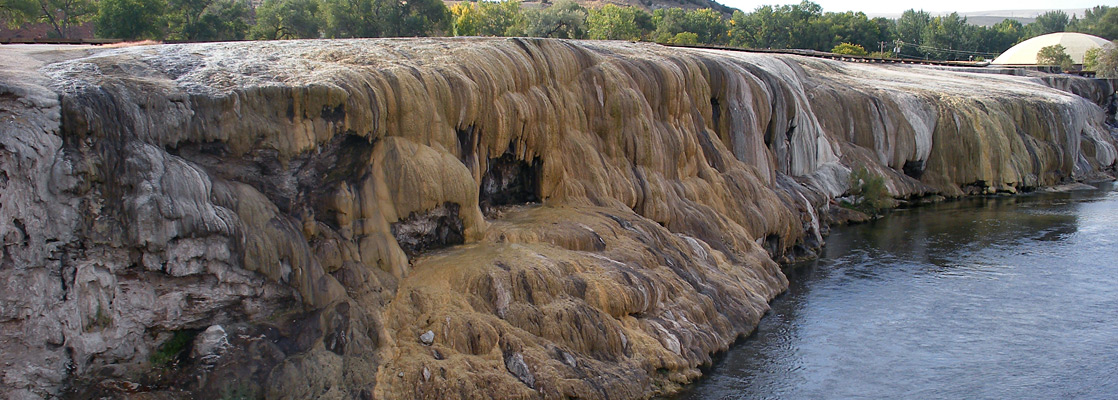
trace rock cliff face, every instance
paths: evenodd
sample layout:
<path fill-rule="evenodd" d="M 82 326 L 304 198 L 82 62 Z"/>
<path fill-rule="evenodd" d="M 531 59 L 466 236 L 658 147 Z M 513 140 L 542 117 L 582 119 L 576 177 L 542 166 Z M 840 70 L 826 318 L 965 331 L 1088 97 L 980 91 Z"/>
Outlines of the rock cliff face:
<path fill-rule="evenodd" d="M 671 391 L 700 375 L 698 368 L 754 326 L 787 282 L 777 262 L 811 255 L 820 247 L 830 200 L 847 192 L 850 169 L 864 167 L 884 177 L 890 193 L 899 198 L 1014 191 L 1103 176 L 1115 167 L 1115 140 L 1098 105 L 1071 92 L 1106 92 L 1108 84 L 915 67 L 850 64 L 801 57 L 668 48 L 647 44 L 516 39 L 404 39 L 193 44 L 94 50 L 0 49 L 8 60 L 0 65 L 0 236 L 4 237 L 0 275 L 0 396 L 12 398 L 112 396 L 138 392 L 165 398 L 253 396 L 271 398 L 640 398 Z"/>

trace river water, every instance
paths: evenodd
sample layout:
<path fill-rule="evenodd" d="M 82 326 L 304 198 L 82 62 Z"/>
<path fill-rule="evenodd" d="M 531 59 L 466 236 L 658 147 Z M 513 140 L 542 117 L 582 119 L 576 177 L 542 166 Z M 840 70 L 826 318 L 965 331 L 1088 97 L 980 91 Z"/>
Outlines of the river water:
<path fill-rule="evenodd" d="M 822 258 L 786 269 L 791 283 L 788 292 L 776 299 L 754 335 L 734 345 L 699 382 L 679 395 L 679 399 L 965 398 L 1030 399 L 1118 399 L 1118 188 L 1107 182 L 1100 190 L 959 201 L 895 212 L 873 223 L 833 229 Z"/>

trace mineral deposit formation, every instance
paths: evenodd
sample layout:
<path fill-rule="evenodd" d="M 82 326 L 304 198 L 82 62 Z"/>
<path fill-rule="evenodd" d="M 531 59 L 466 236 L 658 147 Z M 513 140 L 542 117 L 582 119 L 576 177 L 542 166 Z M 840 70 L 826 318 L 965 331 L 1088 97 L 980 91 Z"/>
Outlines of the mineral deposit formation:
<path fill-rule="evenodd" d="M 902 200 L 1022 191 L 1113 174 L 1116 142 L 1098 103 L 1113 89 L 1107 81 L 903 65 L 870 65 L 782 55 L 664 47 L 645 43 L 476 38 L 472 39 L 331 40 L 164 45 L 109 49 L 0 47 L 0 381 L 0 398 L 66 397 L 214 398 L 244 396 L 274 399 L 641 398 L 672 392 L 700 375 L 700 367 L 752 329 L 787 283 L 778 262 L 810 256 L 820 248 L 835 198 L 848 192 L 850 171 L 863 168 L 884 178 L 890 195 Z"/>

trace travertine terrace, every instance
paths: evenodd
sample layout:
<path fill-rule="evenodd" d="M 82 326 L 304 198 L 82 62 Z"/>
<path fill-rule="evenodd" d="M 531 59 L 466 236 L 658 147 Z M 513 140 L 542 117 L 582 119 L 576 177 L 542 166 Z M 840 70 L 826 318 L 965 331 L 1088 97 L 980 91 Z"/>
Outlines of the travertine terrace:
<path fill-rule="evenodd" d="M 851 169 L 864 167 L 884 177 L 891 194 L 900 199 L 1008 192 L 1107 176 L 1115 167 L 1115 140 L 1097 103 L 1113 88 L 1104 81 L 921 67 L 853 64 L 795 56 L 661 47 L 643 43 L 473 38 L 214 43 L 95 49 L 0 47 L 0 238 L 0 397 L 21 398 L 142 393 L 160 398 L 220 397 L 232 393 L 274 398 L 643 398 L 672 391 L 700 375 L 698 368 L 754 327 L 787 282 L 777 262 L 811 255 L 820 247 L 833 199 L 846 193 Z M 177 337 L 195 340 L 180 354 L 166 345 Z M 156 363 L 167 351 L 178 360 Z"/>

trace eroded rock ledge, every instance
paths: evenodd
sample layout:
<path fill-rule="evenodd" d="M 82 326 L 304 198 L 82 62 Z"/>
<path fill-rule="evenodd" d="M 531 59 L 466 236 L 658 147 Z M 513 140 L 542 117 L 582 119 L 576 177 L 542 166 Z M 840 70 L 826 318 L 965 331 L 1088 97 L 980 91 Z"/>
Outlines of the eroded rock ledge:
<path fill-rule="evenodd" d="M 521 39 L 398 39 L 194 44 L 91 50 L 4 47 L 0 75 L 0 237 L 4 238 L 0 272 L 0 397 L 104 396 L 138 391 L 183 398 L 246 395 L 270 398 L 641 398 L 672 391 L 699 375 L 698 368 L 754 326 L 787 282 L 776 261 L 814 254 L 826 228 L 820 217 L 846 190 L 851 167 L 884 175 L 889 192 L 899 198 L 1009 192 L 1105 176 L 1115 170 L 1115 140 L 1098 105 L 1074 94 L 1112 89 L 1104 82 L 900 66 L 860 65 L 790 56 L 663 48 L 652 44 Z"/>

